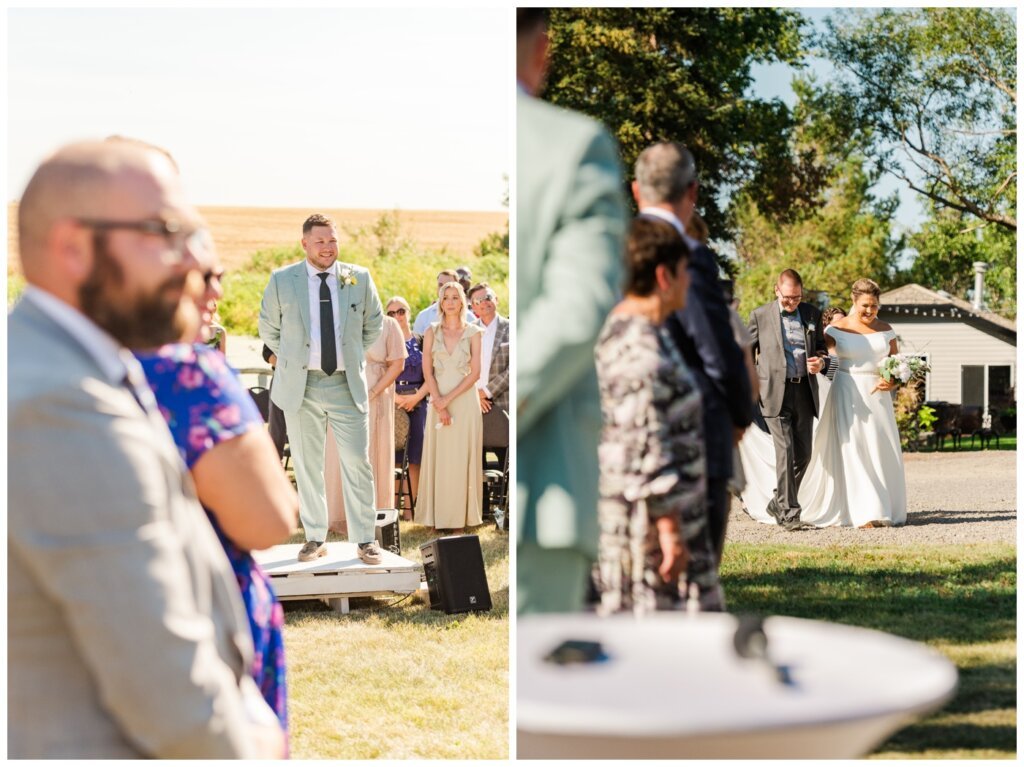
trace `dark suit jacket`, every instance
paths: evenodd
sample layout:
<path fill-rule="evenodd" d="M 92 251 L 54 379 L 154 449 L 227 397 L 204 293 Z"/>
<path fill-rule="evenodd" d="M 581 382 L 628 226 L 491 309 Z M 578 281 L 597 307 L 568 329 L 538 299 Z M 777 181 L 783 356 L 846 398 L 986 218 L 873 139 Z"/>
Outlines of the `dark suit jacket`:
<path fill-rule="evenodd" d="M 707 246 L 700 245 L 690 254 L 688 272 L 691 280 L 686 307 L 670 316 L 665 324 L 693 374 L 703 396 L 705 443 L 709 478 L 726 478 L 732 476 L 733 444 L 733 427 L 746 427 L 752 422 L 750 385 L 742 351 L 734 339 L 727 304 L 718 279 L 718 269 L 714 254 Z"/>
<path fill-rule="evenodd" d="M 776 300 L 757 308 L 750 314 L 749 329 L 752 339 L 752 350 L 759 379 L 761 413 L 767 417 L 777 416 L 782 406 L 785 389 L 786 364 L 783 346 L 779 305 Z M 826 348 L 821 330 L 821 313 L 814 305 L 800 302 L 798 309 L 804 330 L 805 344 L 808 356 L 822 353 Z M 809 379 L 816 415 L 819 410 L 817 376 L 810 374 Z"/>

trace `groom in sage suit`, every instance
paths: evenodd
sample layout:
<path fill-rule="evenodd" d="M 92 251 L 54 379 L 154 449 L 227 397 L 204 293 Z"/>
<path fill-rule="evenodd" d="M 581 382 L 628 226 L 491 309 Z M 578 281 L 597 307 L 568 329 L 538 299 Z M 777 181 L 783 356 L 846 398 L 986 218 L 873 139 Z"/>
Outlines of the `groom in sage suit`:
<path fill-rule="evenodd" d="M 520 90 L 517 100 L 517 370 L 517 580 L 519 613 L 574 611 L 583 607 L 590 568 L 596 554 L 598 535 L 597 508 L 598 468 L 597 445 L 601 427 L 601 414 L 593 347 L 605 319 L 615 302 L 621 277 L 627 216 L 621 188 L 621 172 L 615 144 L 605 130 L 593 120 L 546 104 L 531 95 L 540 90 L 546 67 L 546 19 L 543 9 L 517 9 L 517 74 Z"/>
<path fill-rule="evenodd" d="M 364 369 L 365 351 L 381 334 L 383 314 L 379 296 L 367 269 L 338 262 L 338 236 L 333 221 L 316 213 L 303 223 L 302 244 L 306 260 L 274 271 L 262 300 L 259 322 L 260 337 L 277 358 L 272 400 L 284 413 L 295 467 L 300 503 L 300 515 L 307 542 L 298 555 L 299 561 L 310 561 L 325 555 L 328 518 L 324 483 L 325 438 L 328 426 L 335 438 L 340 459 L 349 538 L 358 543 L 358 555 L 365 564 L 378 564 L 382 558 L 375 537 L 374 486 L 368 454 L 368 396 Z"/>

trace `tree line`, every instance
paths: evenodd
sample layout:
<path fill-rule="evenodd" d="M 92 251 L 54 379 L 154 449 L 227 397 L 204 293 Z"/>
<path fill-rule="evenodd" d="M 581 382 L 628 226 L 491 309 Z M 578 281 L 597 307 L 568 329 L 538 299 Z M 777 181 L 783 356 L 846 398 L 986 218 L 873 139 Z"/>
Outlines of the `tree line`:
<path fill-rule="evenodd" d="M 795 8 L 564 8 L 551 10 L 551 63 L 545 97 L 556 104 L 587 113 L 602 121 L 619 140 L 628 185 L 637 154 L 652 141 L 682 140 L 696 156 L 701 187 L 700 210 L 746 309 L 770 296 L 776 273 L 789 265 L 801 271 L 808 288 L 827 291 L 838 300 L 856 278 L 870 274 L 886 288 L 914 282 L 964 298 L 973 286 L 973 261 L 988 261 L 985 298 L 990 308 L 1014 319 L 1016 312 L 1016 30 L 1012 11 L 974 8 L 910 8 L 834 11 L 818 29 Z M 761 97 L 753 87 L 752 67 L 760 62 L 790 64 L 795 105 Z M 898 195 L 879 195 L 878 184 L 887 175 L 912 191 L 926 215 L 914 231 L 901 232 L 896 220 Z M 828 61 L 833 73 L 827 79 L 814 76 L 810 62 Z"/>

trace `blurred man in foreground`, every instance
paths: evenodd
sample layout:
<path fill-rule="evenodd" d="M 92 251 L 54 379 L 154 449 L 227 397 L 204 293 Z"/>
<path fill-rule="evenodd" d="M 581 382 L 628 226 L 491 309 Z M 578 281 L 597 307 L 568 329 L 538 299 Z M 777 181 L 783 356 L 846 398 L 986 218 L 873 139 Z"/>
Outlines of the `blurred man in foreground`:
<path fill-rule="evenodd" d="M 231 567 L 197 500 L 191 483 L 130 348 L 152 348 L 194 332 L 199 318 L 190 290 L 203 279 L 195 272 L 199 222 L 195 210 L 184 201 L 176 166 L 166 153 L 138 142 L 115 140 L 66 146 L 40 165 L 21 198 L 18 225 L 22 266 L 29 287 L 9 317 L 8 674 L 8 758 L 264 758 L 281 756 L 285 742 L 276 719 L 247 673 L 252 649 L 247 621 Z"/>
<path fill-rule="evenodd" d="M 593 346 L 608 312 L 615 303 L 622 273 L 626 212 L 621 193 L 621 172 L 615 144 L 604 128 L 589 118 L 554 107 L 536 98 L 544 79 L 547 63 L 546 10 L 517 8 L 517 76 L 520 91 L 517 100 L 517 357 L 517 587 L 519 612 L 565 612 L 583 608 L 589 572 L 597 550 L 598 441 L 601 427 L 601 415 Z"/>

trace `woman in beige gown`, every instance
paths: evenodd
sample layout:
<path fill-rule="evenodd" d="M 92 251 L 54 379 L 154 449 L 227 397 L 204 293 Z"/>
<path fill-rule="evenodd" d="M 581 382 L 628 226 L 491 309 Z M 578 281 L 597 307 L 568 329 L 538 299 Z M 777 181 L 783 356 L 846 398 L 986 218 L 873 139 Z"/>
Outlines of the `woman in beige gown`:
<path fill-rule="evenodd" d="M 408 353 L 401 328 L 395 319 L 385 315 L 381 335 L 367 350 L 365 355 L 366 365 L 365 371 L 369 400 L 369 456 L 373 472 L 376 509 L 390 509 L 395 507 L 395 490 L 393 478 L 395 466 L 394 428 L 395 392 L 394 382 L 404 369 L 404 360 Z M 340 533 L 347 533 L 344 503 L 342 497 L 340 463 L 333 435 L 328 433 L 325 454 L 325 487 L 327 499 L 329 530 Z"/>
<path fill-rule="evenodd" d="M 415 522 L 441 530 L 459 531 L 482 523 L 482 415 L 475 385 L 479 377 L 482 328 L 465 323 L 466 299 L 462 286 L 452 281 L 439 290 L 440 320 L 430 326 L 424 336 L 423 363 L 424 378 L 431 398 L 427 413 L 419 495 L 415 511 Z"/>

